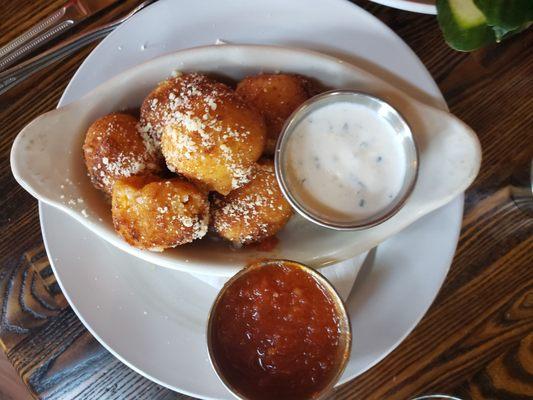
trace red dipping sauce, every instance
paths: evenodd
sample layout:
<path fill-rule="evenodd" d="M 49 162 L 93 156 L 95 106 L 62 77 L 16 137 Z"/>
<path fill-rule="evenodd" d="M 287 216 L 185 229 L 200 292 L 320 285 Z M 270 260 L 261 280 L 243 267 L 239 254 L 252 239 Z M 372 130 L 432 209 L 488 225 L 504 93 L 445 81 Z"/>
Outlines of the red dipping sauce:
<path fill-rule="evenodd" d="M 253 265 L 242 271 L 228 282 L 215 302 L 211 314 L 208 332 L 211 359 L 221 378 L 234 393 L 246 399 L 315 399 L 338 379 L 348 357 L 350 346 L 350 327 L 342 302 L 326 281 L 317 273 L 299 264 L 287 261 L 269 261 Z"/>

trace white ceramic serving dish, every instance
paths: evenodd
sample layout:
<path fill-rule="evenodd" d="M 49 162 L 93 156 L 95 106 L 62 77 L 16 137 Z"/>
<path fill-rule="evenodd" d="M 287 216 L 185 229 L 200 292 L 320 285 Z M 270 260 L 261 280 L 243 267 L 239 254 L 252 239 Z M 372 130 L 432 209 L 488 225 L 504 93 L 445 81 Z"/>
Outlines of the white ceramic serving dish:
<path fill-rule="evenodd" d="M 250 260 L 258 257 L 287 258 L 317 267 L 340 261 L 368 250 L 429 212 L 443 205 L 465 190 L 477 175 L 481 159 L 481 151 L 476 135 L 469 127 L 449 113 L 423 104 L 406 95 L 364 70 L 331 57 L 314 52 L 292 48 L 252 45 L 221 45 L 194 48 L 157 58 L 126 71 L 98 87 L 78 101 L 40 116 L 23 129 L 14 142 L 11 154 L 11 166 L 15 178 L 27 191 L 40 200 L 64 211 L 110 243 L 127 252 L 154 264 L 189 272 L 227 276 L 232 275 Z M 110 112 L 139 106 L 142 100 L 158 82 L 169 76 L 173 70 L 210 72 L 236 80 L 247 75 L 271 71 L 300 73 L 315 78 L 327 87 L 361 90 L 382 98 L 398 109 L 412 127 L 419 149 L 419 176 L 413 193 L 400 212 L 383 224 L 363 231 L 341 232 L 321 228 L 295 215 L 278 236 L 280 240 L 274 251 L 262 252 L 256 249 L 229 250 L 229 246 L 221 241 L 204 240 L 160 253 L 139 250 L 128 245 L 113 230 L 109 205 L 100 192 L 93 188 L 86 174 L 81 148 L 87 127 L 97 118 Z"/>
<path fill-rule="evenodd" d="M 376 3 L 403 10 L 408 11 L 419 13 L 428 14 L 433 14 L 433 15 L 437 13 L 435 2 L 435 0 L 370 0 Z"/>

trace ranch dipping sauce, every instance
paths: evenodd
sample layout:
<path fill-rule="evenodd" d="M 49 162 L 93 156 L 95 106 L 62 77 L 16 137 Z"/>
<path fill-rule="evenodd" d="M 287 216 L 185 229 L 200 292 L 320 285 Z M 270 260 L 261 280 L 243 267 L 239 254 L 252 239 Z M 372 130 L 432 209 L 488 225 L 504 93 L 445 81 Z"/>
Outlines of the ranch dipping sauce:
<path fill-rule="evenodd" d="M 345 224 L 372 221 L 388 213 L 405 195 L 408 169 L 411 163 L 410 157 L 417 152 L 413 144 L 413 152 L 406 151 L 404 129 L 410 130 L 401 117 L 390 106 L 371 96 L 361 95 L 363 100 L 370 99 L 369 103 L 346 100 L 328 101 L 319 104 L 299 118 L 292 121 L 293 125 L 288 127 L 279 162 L 283 174 L 282 187 L 292 200 L 311 214 L 328 220 Z"/>

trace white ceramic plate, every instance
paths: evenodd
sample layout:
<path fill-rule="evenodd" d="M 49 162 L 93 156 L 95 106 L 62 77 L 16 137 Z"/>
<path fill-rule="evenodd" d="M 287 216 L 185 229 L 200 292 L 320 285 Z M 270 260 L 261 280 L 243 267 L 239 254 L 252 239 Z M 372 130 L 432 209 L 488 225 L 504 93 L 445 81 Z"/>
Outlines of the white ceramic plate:
<path fill-rule="evenodd" d="M 480 163 L 480 147 L 476 135 L 469 127 L 447 112 L 418 102 L 365 71 L 340 60 L 314 52 L 284 47 L 224 44 L 198 47 L 174 53 L 149 61 L 116 76 L 76 102 L 40 116 L 23 129 L 14 142 L 11 157 L 11 166 L 15 177 L 22 186 L 40 200 L 60 208 L 113 245 L 148 262 L 187 272 L 231 276 L 251 260 L 265 257 L 297 260 L 308 265 L 318 267 L 340 262 L 367 251 L 429 212 L 447 203 L 465 190 L 477 175 Z M 231 250 L 225 242 L 206 239 L 162 252 L 152 252 L 139 250 L 127 244 L 113 229 L 109 204 L 101 193 L 95 190 L 87 177 L 81 149 L 86 128 L 97 118 L 117 110 L 138 107 L 149 92 L 175 69 L 218 73 L 237 81 L 247 76 L 265 71 L 283 71 L 289 73 L 300 73 L 317 80 L 324 86 L 336 89 L 354 89 L 375 95 L 388 101 L 405 117 L 412 130 L 418 146 L 419 160 L 418 178 L 413 191 L 400 211 L 388 220 L 374 227 L 358 231 L 337 231 L 319 227 L 296 214 L 278 235 L 279 243 L 272 251 L 264 252 L 251 248 Z"/>
<path fill-rule="evenodd" d="M 399 9 L 409 11 L 420 13 L 429 14 L 435 15 L 437 12 L 435 4 L 435 0 L 370 0 L 380 4 Z"/>
<path fill-rule="evenodd" d="M 202 398 L 231 398 L 214 374 L 208 362 L 204 335 L 207 312 L 216 292 L 212 287 L 185 273 L 154 267 L 109 245 L 60 210 L 40 204 L 43 235 L 55 274 L 73 309 L 96 338 L 116 356 L 138 372 L 167 387 Z M 222 2 L 215 0 L 191 1 L 161 0 L 110 35 L 86 60 L 65 92 L 60 105 L 71 102 L 118 73 L 161 54 L 189 47 L 214 43 L 218 38 L 237 43 L 263 43 L 299 46 L 328 53 L 363 66 L 419 99 L 444 108 L 445 104 L 435 84 L 424 67 L 408 47 L 387 27 L 362 10 L 343 0 L 307 1 L 303 0 L 256 2 L 241 0 Z M 345 382 L 365 371 L 392 351 L 414 327 L 427 310 L 442 284 L 452 260 L 461 224 L 463 197 L 430 214 L 380 245 L 372 264 L 363 268 L 347 303 L 354 330 L 353 355 L 340 382 Z"/>

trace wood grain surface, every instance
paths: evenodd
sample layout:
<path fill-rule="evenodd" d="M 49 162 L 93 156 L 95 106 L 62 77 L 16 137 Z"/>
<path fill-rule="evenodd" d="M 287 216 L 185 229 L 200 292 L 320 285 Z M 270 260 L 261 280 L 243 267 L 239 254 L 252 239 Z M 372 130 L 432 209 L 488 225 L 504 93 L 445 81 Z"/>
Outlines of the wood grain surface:
<path fill-rule="evenodd" d="M 435 17 L 404 12 L 357 0 L 357 4 L 370 11 L 398 33 L 423 61 L 437 82 L 451 110 L 477 132 L 482 144 L 484 157 L 480 174 L 466 195 L 465 214 L 458 249 L 449 274 L 434 304 L 418 326 L 395 351 L 371 370 L 341 387 L 331 395 L 331 399 L 407 399 L 429 393 L 445 393 L 467 399 L 533 399 L 533 220 L 515 207 L 509 189 L 513 175 L 533 157 L 533 33 L 532 29 L 499 45 L 468 54 L 452 51 L 443 42 Z M 54 108 L 73 73 L 90 51 L 89 46 L 70 58 L 42 71 L 26 82 L 0 97 L 0 342 L 9 360 L 34 396 L 41 399 L 187 399 L 145 379 L 122 364 L 95 341 L 70 309 L 56 284 L 43 249 L 36 201 L 15 183 L 10 171 L 9 152 L 13 140 L 20 129 L 38 115 Z M 5 44 L 61 5 L 64 1 L 2 0 L 0 4 L 0 45 Z M 78 26 L 74 32 L 108 21 L 130 9 L 139 2 L 125 0 Z M 0 399 L 7 398 L 3 386 L 0 382 Z"/>

